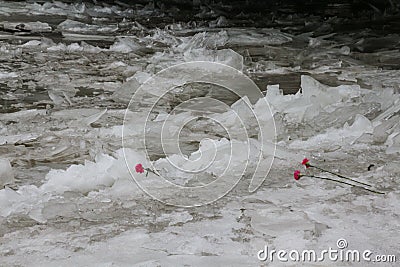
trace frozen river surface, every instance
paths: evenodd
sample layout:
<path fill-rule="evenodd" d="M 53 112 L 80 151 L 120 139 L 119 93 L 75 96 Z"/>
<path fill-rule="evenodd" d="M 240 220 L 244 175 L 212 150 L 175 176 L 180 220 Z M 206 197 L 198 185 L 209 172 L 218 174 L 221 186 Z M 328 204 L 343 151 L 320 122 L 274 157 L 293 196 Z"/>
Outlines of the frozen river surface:
<path fill-rule="evenodd" d="M 176 8 L 163 6 L 71 4 L 58 2 L 36 3 L 0 1 L 0 230 L 0 266 L 280 266 L 299 266 L 303 264 L 321 266 L 373 265 L 377 255 L 395 256 L 400 262 L 400 118 L 400 69 L 399 35 L 389 33 L 378 39 L 371 31 L 333 32 L 337 25 L 346 22 L 334 17 L 317 26 L 317 17 L 294 17 L 278 20 L 272 27 L 241 27 L 238 20 L 250 21 L 242 14 L 233 20 L 209 6 L 199 9 L 191 22 L 179 23 L 170 19 L 180 13 Z M 266 247 L 270 249 L 292 251 L 316 250 L 317 255 L 328 249 L 371 251 L 369 262 L 361 258 L 360 263 L 340 259 L 301 263 L 289 258 L 289 263 L 280 262 L 277 258 L 260 261 L 258 253 Z M 383 194 L 377 194 L 358 187 L 304 177 L 297 181 L 293 180 L 293 170 L 298 169 L 305 173 L 334 178 L 331 174 L 304 168 L 300 163 L 305 156 L 312 164 L 368 184 Z M 178 64 L 185 66 L 171 75 L 167 73 L 150 86 L 146 86 L 154 75 Z M 157 173 L 137 174 L 134 167 L 139 162 Z M 199 72 L 190 72 L 190 63 L 201 60 Z M 210 74 L 221 83 L 198 82 Z M 181 192 L 180 187 L 196 188 Z M 175 87 L 164 94 L 164 87 Z M 397 265 L 386 261 L 382 266 Z M 242 77 L 246 74 L 255 84 Z M 187 83 L 194 76 L 197 82 Z M 258 85 L 258 91 L 249 88 Z"/>

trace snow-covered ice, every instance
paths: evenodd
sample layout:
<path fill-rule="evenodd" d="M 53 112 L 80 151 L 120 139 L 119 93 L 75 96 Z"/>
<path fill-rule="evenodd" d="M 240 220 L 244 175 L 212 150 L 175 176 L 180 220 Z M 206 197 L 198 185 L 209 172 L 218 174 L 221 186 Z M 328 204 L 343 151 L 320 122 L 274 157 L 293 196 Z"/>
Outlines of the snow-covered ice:
<path fill-rule="evenodd" d="M 165 7 L 143 6 L 129 7 L 83 3 L 64 3 L 56 1 L 42 3 L 0 2 L 0 16 L 54 16 L 59 19 L 48 23 L 34 22 L 24 24 L 32 34 L 57 32 L 62 38 L 53 38 L 49 35 L 15 35 L 17 42 L 0 41 L 0 85 L 8 90 L 1 90 L 0 140 L 0 266 L 178 266 L 263 266 L 256 254 L 266 245 L 275 249 L 320 250 L 335 246 L 338 238 L 346 238 L 351 249 L 370 250 L 377 254 L 396 254 L 399 249 L 400 98 L 398 69 L 382 69 L 352 58 L 354 46 L 333 45 L 329 35 L 315 38 L 308 34 L 296 35 L 273 29 L 229 27 L 231 21 L 204 8 L 197 17 L 213 17 L 206 27 L 174 22 L 160 29 L 137 22 L 141 16 L 164 14 Z M 385 194 L 379 195 L 358 188 L 304 177 L 299 181 L 293 180 L 293 170 L 301 168 L 300 162 L 305 156 L 317 165 L 370 184 Z M 191 73 L 182 67 L 177 75 L 162 75 L 152 87 L 152 77 L 163 69 L 192 61 L 210 62 L 208 71 L 225 82 L 226 87 L 239 87 L 239 96 L 217 84 L 187 83 L 190 77 L 202 80 L 208 72 Z M 168 203 L 188 204 L 212 199 L 221 188 L 230 193 L 208 205 L 188 208 L 166 205 L 154 199 L 149 194 Z M 262 76 L 269 84 L 259 83 L 261 91 L 251 92 L 248 81 L 241 84 L 230 74 L 243 72 L 255 80 Z M 138 162 L 167 179 L 162 182 L 156 173 L 138 174 L 133 170 Z M 204 188 L 201 196 L 186 194 L 177 189 L 183 187 Z M 286 83 L 295 76 L 300 86 L 288 93 Z M 19 24 L 4 21 L 0 26 L 13 32 Z M 230 71 L 215 71 L 218 64 L 227 65 Z M 306 52 L 300 53 L 296 43 L 302 41 Z M 167 84 L 174 84 L 174 89 L 164 94 Z M 127 105 L 137 91 L 139 100 Z M 314 263 L 318 266 L 331 266 L 324 263 Z M 269 171 L 267 179 L 261 173 Z"/>

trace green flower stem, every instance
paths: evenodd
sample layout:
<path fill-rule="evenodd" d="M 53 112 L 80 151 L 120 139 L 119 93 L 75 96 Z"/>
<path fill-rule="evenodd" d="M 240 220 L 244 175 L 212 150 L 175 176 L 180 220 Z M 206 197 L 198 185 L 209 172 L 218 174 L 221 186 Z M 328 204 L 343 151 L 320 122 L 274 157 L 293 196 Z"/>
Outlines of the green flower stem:
<path fill-rule="evenodd" d="M 362 187 L 363 186 L 354 185 L 350 183 L 343 181 L 333 179 L 325 177 L 321 177 L 312 175 L 303 175 L 305 176 L 312 177 L 310 178 L 315 178 L 323 180 L 327 180 L 336 182 L 352 186 L 363 189 L 367 191 L 379 194 L 386 194 L 382 192 L 381 192 L 366 188 Z"/>
<path fill-rule="evenodd" d="M 355 183 L 357 183 L 365 186 L 372 187 L 372 185 L 358 181 L 344 176 L 340 174 L 329 171 L 316 166 L 310 165 L 310 164 L 307 166 L 312 167 L 318 169 L 318 170 L 332 174 L 344 179 L 351 181 Z"/>
<path fill-rule="evenodd" d="M 158 176 L 160 175 L 154 171 L 153 170 L 149 168 L 145 168 L 146 172 L 146 177 L 147 177 L 149 172 L 150 172 Z"/>

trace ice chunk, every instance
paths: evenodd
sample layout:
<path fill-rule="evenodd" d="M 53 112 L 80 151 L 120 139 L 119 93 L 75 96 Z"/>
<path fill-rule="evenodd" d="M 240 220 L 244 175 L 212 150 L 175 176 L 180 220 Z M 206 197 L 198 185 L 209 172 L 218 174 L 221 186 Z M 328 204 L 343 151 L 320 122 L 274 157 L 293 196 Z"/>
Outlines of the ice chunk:
<path fill-rule="evenodd" d="M 118 26 L 116 25 L 107 26 L 101 25 L 102 26 L 88 24 L 68 19 L 63 22 L 59 24 L 57 28 L 62 31 L 74 32 L 89 33 L 97 32 L 99 33 L 110 32 L 114 32 L 118 30 Z"/>
<path fill-rule="evenodd" d="M 133 78 L 128 81 L 122 84 L 122 86 L 113 93 L 112 98 L 115 102 L 129 103 L 129 102 L 136 91 L 140 86 L 140 84 L 137 80 L 136 78 Z"/>
<path fill-rule="evenodd" d="M 377 117 L 372 121 L 377 122 L 384 120 L 390 118 L 394 114 L 400 111 L 400 99 L 396 99 L 396 100 L 393 105 Z"/>
<path fill-rule="evenodd" d="M 48 91 L 49 98 L 51 99 L 56 106 L 58 106 L 64 103 L 65 100 L 64 99 L 62 92 L 50 91 Z"/>
<path fill-rule="evenodd" d="M 64 101 L 67 103 L 72 104 L 70 98 L 74 96 L 78 90 L 72 85 L 70 76 L 66 74 L 58 74 L 54 75 L 44 75 L 39 77 L 38 84 L 44 87 L 49 90 L 48 91 L 49 96 L 53 101 L 56 105 L 61 105 Z"/>
<path fill-rule="evenodd" d="M 301 98 L 302 94 L 298 93 L 294 95 L 283 95 L 283 91 L 280 88 L 278 84 L 276 85 L 268 85 L 267 88 L 266 99 L 270 105 L 272 105 L 276 110 L 281 111 L 282 111 L 288 107 L 295 105 L 298 106 L 302 106 L 305 104 L 307 105 L 308 103 L 303 103 L 304 101 L 303 102 Z"/>
<path fill-rule="evenodd" d="M 388 145 L 388 149 L 387 147 L 386 152 L 388 154 L 391 154 L 400 153 L 400 133 L 398 132 L 394 132 L 396 133 L 391 134 L 388 138 L 385 144 Z"/>
<path fill-rule="evenodd" d="M 326 151 L 331 151 L 336 149 L 340 146 L 351 144 L 361 136 L 365 133 L 371 134 L 373 130 L 372 123 L 365 117 L 363 115 L 357 114 L 354 122 L 350 127 L 347 122 L 346 122 L 342 129 L 338 129 L 330 128 L 324 133 L 319 134 L 312 137 L 305 141 L 297 140 L 293 141 L 289 146 L 290 148 L 295 149 L 313 150 L 314 149 L 322 149 Z"/>
<path fill-rule="evenodd" d="M 41 45 L 42 48 L 46 48 L 48 52 L 49 51 L 65 51 L 70 53 L 73 52 L 78 52 L 97 53 L 101 52 L 103 49 L 91 45 L 87 43 L 82 41 L 79 45 L 78 43 L 73 43 L 69 45 L 68 46 L 62 43 L 57 44 L 57 45 L 53 43 L 47 43 L 42 41 L 40 45 Z M 28 43 L 24 45 L 25 47 L 25 45 L 29 47 L 33 45 L 33 44 L 28 45 L 29 41 Z"/>
<path fill-rule="evenodd" d="M 13 184 L 14 182 L 14 175 L 12 167 L 9 160 L 0 158 L 0 188 L 4 187 L 6 185 Z"/>
<path fill-rule="evenodd" d="M 96 158 L 96 162 L 86 161 L 84 165 L 72 165 L 66 170 L 51 170 L 46 176 L 47 182 L 40 187 L 46 191 L 54 191 L 60 193 L 67 191 L 72 191 L 76 192 L 87 193 L 93 190 L 109 187 L 114 183 L 115 179 L 107 172 L 115 160 L 113 157 L 105 155 L 100 155 Z"/>
<path fill-rule="evenodd" d="M 40 136 L 40 134 L 32 133 L 28 133 L 26 134 L 22 134 L 6 136 L 0 136 L 0 145 L 8 144 L 12 144 L 28 142 L 35 140 Z"/>
<path fill-rule="evenodd" d="M 20 186 L 17 192 L 7 187 L 4 189 L 0 190 L 0 217 L 6 217 L 12 214 L 19 214 L 24 216 L 27 215 L 34 220 L 41 222 L 45 222 L 41 215 L 42 203 L 47 201 L 51 197 L 47 194 L 43 194 L 36 186 L 32 185 Z"/>
<path fill-rule="evenodd" d="M 274 45 L 278 45 L 292 41 L 291 35 L 284 33 L 279 32 L 281 31 L 266 28 L 260 29 L 244 29 L 234 28 L 228 30 L 228 34 L 229 38 L 227 44 L 233 46 L 253 46 Z"/>
<path fill-rule="evenodd" d="M 14 72 L 0 72 L 0 79 L 14 78 L 18 77 L 18 74 Z"/>
<path fill-rule="evenodd" d="M 101 118 L 107 111 L 107 107 L 106 109 L 102 111 L 89 116 L 81 120 L 80 122 L 86 125 L 89 125 L 95 122 Z"/>
<path fill-rule="evenodd" d="M 51 46 L 47 48 L 47 51 L 64 51 L 68 48 L 67 47 L 65 44 L 61 43 L 59 43 L 59 44 Z"/>
<path fill-rule="evenodd" d="M 137 71 L 133 76 L 127 79 L 128 80 L 132 80 L 130 79 L 134 78 L 141 84 L 145 83 L 146 81 L 152 77 L 152 75 L 148 73 L 140 71 Z"/>
<path fill-rule="evenodd" d="M 309 100 L 304 97 L 300 92 L 294 95 L 283 95 L 283 92 L 279 89 L 279 85 L 267 85 L 267 93 L 265 98 L 271 106 L 271 108 L 274 113 L 279 112 L 286 115 L 285 116 L 286 121 L 291 122 L 301 122 L 306 114 L 309 116 L 316 116 L 318 113 L 318 106 L 312 106 Z M 308 112 L 312 107 L 315 112 Z"/>
<path fill-rule="evenodd" d="M 381 127 L 385 125 L 380 125 L 379 127 L 375 127 L 373 133 L 373 141 L 378 144 L 380 144 L 384 143 L 387 139 L 388 135 L 386 127 Z"/>
<path fill-rule="evenodd" d="M 245 139 L 252 135 L 256 135 L 258 134 L 254 132 L 257 126 L 257 120 L 253 111 L 253 107 L 249 100 L 247 96 L 245 96 L 240 99 L 231 105 L 232 110 L 236 112 L 238 118 L 236 120 L 231 130 L 235 131 L 235 127 L 242 127 L 241 124 L 245 126 L 247 131 L 246 135 L 241 138 L 238 136 L 234 137 L 239 139 L 240 141 L 243 137 Z M 266 113 L 270 110 L 265 110 Z"/>
<path fill-rule="evenodd" d="M 20 46 L 25 47 L 38 46 L 42 44 L 42 42 L 38 40 L 31 40 L 22 45 Z"/>
<path fill-rule="evenodd" d="M 131 179 L 127 171 L 126 162 L 132 163 L 133 168 L 137 163 L 141 163 L 145 164 L 145 155 L 130 149 L 123 150 L 121 149 L 116 152 L 116 158 L 103 154 L 96 155 L 95 162 L 86 161 L 84 165 L 72 165 L 66 170 L 58 170 L 52 169 L 46 176 L 46 182 L 39 188 L 47 192 L 53 192 L 62 193 L 66 191 L 85 193 L 92 191 L 109 188 L 119 179 Z M 127 158 L 125 162 L 124 155 L 124 151 Z"/>
<path fill-rule="evenodd" d="M 83 50 L 84 52 L 93 53 L 97 53 L 101 51 L 102 51 L 102 49 L 96 46 L 93 46 L 83 41 L 80 44 L 80 46 Z"/>
<path fill-rule="evenodd" d="M 321 107 L 319 112 L 317 112 L 318 116 L 314 116 L 311 109 L 307 110 L 305 118 L 312 128 L 316 130 L 319 129 L 325 129 L 331 127 L 341 127 L 346 122 L 350 122 L 354 121 L 356 113 L 368 117 L 370 116 L 371 112 L 375 112 L 379 110 L 380 105 L 377 103 L 362 103 L 358 104 L 357 102 L 353 104 L 347 103 L 343 105 L 339 104 L 337 105 L 333 104 L 331 107 L 327 107 L 323 111 Z M 314 105 L 311 107 L 316 108 L 316 106 Z"/>
<path fill-rule="evenodd" d="M 301 86 L 303 95 L 313 103 L 317 103 L 323 107 L 331 104 L 340 102 L 360 95 L 361 91 L 359 85 L 341 85 L 337 87 L 330 87 L 322 84 L 310 76 L 302 75 L 301 78 Z"/>
<path fill-rule="evenodd" d="M 211 28 L 220 27 L 226 27 L 230 24 L 229 23 L 225 16 L 220 16 L 220 17 L 216 19 L 216 20 L 209 23 L 209 27 Z"/>
<path fill-rule="evenodd" d="M 207 61 L 218 62 L 227 65 L 236 69 L 242 72 L 243 66 L 243 58 L 241 55 L 230 49 L 225 49 L 214 51 L 203 49 L 194 49 L 188 51 L 184 53 L 184 61 Z"/>
<path fill-rule="evenodd" d="M 51 32 L 52 28 L 46 23 L 38 21 L 34 22 L 3 22 L 0 24 L 0 28 L 3 28 L 9 30 L 14 31 L 39 32 Z"/>
<path fill-rule="evenodd" d="M 5 217 L 9 216 L 13 211 L 14 209 L 12 204 L 16 203 L 20 201 L 24 198 L 18 193 L 11 189 L 7 187 L 5 188 L 0 190 L 0 216 Z"/>
<path fill-rule="evenodd" d="M 252 105 L 250 101 L 247 96 L 245 96 L 243 97 L 231 105 L 231 108 L 237 112 L 239 116 L 246 114 L 247 111 L 248 113 L 248 109 L 252 107 Z M 243 117 L 242 119 L 244 119 Z"/>
<path fill-rule="evenodd" d="M 195 35 L 188 40 L 188 38 L 182 38 L 182 44 L 177 47 L 178 49 L 179 50 L 183 52 L 188 51 L 195 49 L 203 48 L 214 49 L 225 45 L 228 39 L 228 36 L 226 31 L 220 31 L 222 32 L 215 33 L 211 33 L 203 32 L 195 34 Z"/>
<path fill-rule="evenodd" d="M 395 92 L 397 91 L 393 88 L 382 88 L 377 91 L 373 92 L 377 94 L 374 98 L 374 100 L 379 102 L 383 111 L 389 108 L 393 105 L 399 107 L 400 105 L 400 95 Z"/>
<path fill-rule="evenodd" d="M 344 46 L 340 48 L 339 52 L 343 55 L 350 55 L 351 51 L 351 50 L 348 46 Z"/>
<path fill-rule="evenodd" d="M 111 51 L 124 53 L 128 53 L 135 52 L 142 48 L 142 46 L 137 43 L 139 42 L 135 39 L 137 38 L 129 37 L 121 37 L 112 45 L 111 46 L 109 50 Z"/>
<path fill-rule="evenodd" d="M 132 197 L 137 195 L 133 193 L 138 193 L 142 192 L 140 190 L 135 182 L 129 179 L 117 179 L 109 191 L 110 195 L 115 198 L 122 198 L 126 199 L 126 197 Z M 126 165 L 121 167 L 126 168 Z"/>
<path fill-rule="evenodd" d="M 243 69 L 243 56 L 230 49 L 225 49 L 221 50 L 218 50 L 217 52 L 215 61 L 218 62 L 225 64 L 234 68 L 240 71 L 244 70 Z"/>
<path fill-rule="evenodd" d="M 350 126 L 348 128 L 349 130 L 354 133 L 372 133 L 373 129 L 371 121 L 366 118 L 365 116 L 358 114 L 357 113 L 354 123 Z M 346 124 L 344 128 L 346 129 Z"/>
<path fill-rule="evenodd" d="M 376 143 L 384 143 L 387 139 L 388 136 L 393 132 L 393 128 L 395 128 L 395 126 L 400 120 L 400 116 L 398 115 L 394 116 L 387 120 L 382 121 L 382 123 L 378 123 L 374 124 L 375 127 L 373 131 L 373 141 Z"/>

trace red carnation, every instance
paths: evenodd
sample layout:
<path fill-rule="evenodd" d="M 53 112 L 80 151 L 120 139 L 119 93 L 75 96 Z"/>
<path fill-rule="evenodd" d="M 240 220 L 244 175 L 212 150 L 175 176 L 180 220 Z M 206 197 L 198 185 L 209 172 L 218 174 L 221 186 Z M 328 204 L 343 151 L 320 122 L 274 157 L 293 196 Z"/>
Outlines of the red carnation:
<path fill-rule="evenodd" d="M 305 158 L 304 158 L 301 164 L 305 166 L 307 168 L 311 167 L 310 166 L 309 159 Z"/>
<path fill-rule="evenodd" d="M 301 176 L 302 176 L 300 171 L 299 170 L 295 170 L 294 173 L 294 178 L 295 180 L 299 180 Z"/>
<path fill-rule="evenodd" d="M 144 173 L 144 169 L 142 165 L 143 164 L 137 164 L 135 167 L 136 172 L 139 173 Z"/>

